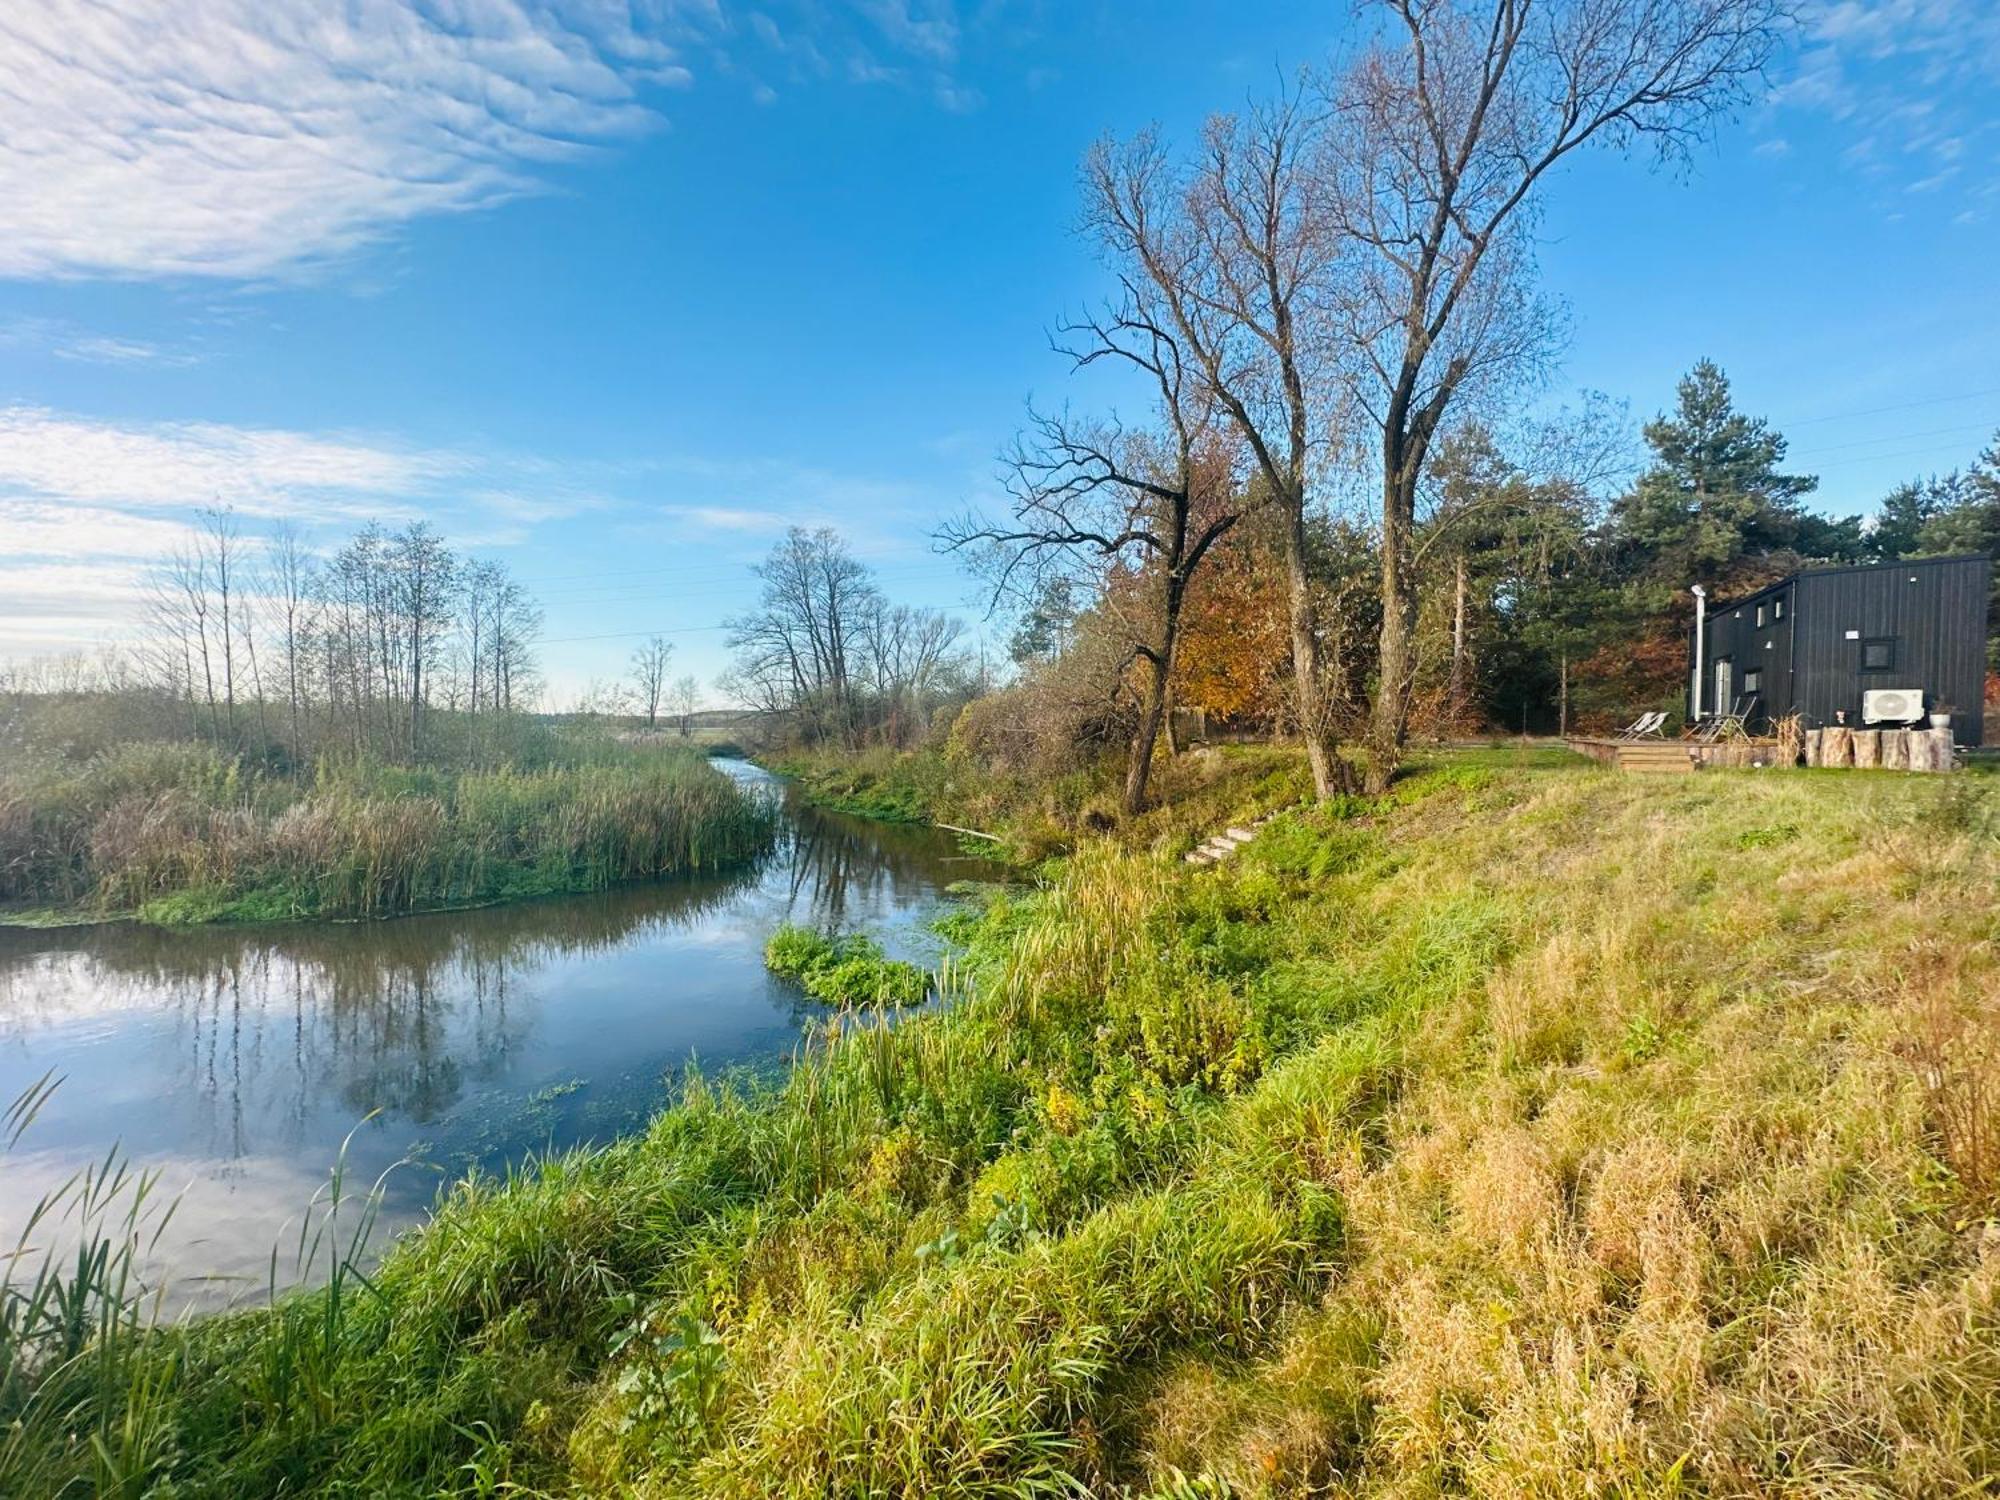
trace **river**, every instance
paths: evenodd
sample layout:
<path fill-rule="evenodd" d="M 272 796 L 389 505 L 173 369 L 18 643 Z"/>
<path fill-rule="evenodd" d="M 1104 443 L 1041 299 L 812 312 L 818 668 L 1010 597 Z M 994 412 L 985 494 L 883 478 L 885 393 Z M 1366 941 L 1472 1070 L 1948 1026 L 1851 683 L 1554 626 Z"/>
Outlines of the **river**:
<path fill-rule="evenodd" d="M 786 806 L 782 836 L 768 858 L 727 876 L 619 888 L 605 893 L 371 923 L 157 929 L 128 924 L 35 931 L 0 928 L 0 1106 L 50 1073 L 61 1081 L 14 1148 L 0 1155 L 0 1251 L 13 1248 L 38 1198 L 112 1150 L 157 1177 L 159 1203 L 175 1206 L 145 1262 L 175 1305 L 218 1305 L 262 1293 L 279 1244 L 279 1279 L 287 1281 L 300 1223 L 344 1148 L 349 1192 L 384 1177 L 377 1240 L 422 1219 L 441 1184 L 473 1168 L 495 1170 L 544 1150 L 609 1139 L 636 1128 L 668 1101 L 686 1066 L 780 1065 L 819 1008 L 763 968 L 763 940 L 785 920 L 870 932 L 894 955 L 929 963 L 939 950 L 928 926 L 952 882 L 998 876 L 937 830 L 880 824 L 802 806 L 773 777 L 743 762 L 715 763 Z"/>

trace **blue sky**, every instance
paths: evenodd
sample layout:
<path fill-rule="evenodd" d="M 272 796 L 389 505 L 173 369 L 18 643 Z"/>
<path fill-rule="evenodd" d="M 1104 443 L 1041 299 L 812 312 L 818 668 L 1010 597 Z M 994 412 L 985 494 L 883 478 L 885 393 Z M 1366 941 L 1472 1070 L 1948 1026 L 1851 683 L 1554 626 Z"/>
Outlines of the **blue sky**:
<path fill-rule="evenodd" d="M 0 13 L 0 194 L 11 208 L 0 246 L 0 658 L 93 645 L 128 628 L 144 577 L 203 503 L 231 503 L 250 532 L 288 516 L 329 540 L 367 516 L 423 516 L 533 584 L 548 608 L 544 656 L 559 697 L 619 672 L 636 638 L 661 629 L 704 680 L 723 666 L 719 620 L 752 596 L 747 567 L 790 521 L 838 525 L 903 600 L 955 606 L 967 589 L 926 540 L 937 519 L 991 494 L 994 458 L 1028 398 L 1075 396 L 1044 330 L 1103 285 L 1072 225 L 1076 161 L 1094 136 L 1157 122 L 1179 137 L 1295 64 L 1323 59 L 1350 27 L 1346 4 L 1039 4 L 1000 0 L 348 0 L 18 0 Z M 1989 0 L 1837 0 L 1813 5 L 1768 94 L 1676 176 L 1607 154 L 1580 160 L 1546 194 L 1541 270 L 1569 314 L 1569 348 L 1545 401 L 1589 386 L 1629 402 L 1635 423 L 1669 403 L 1675 378 L 1704 354 L 1724 364 L 1744 406 L 1776 421 L 1831 510 L 1863 511 L 1901 477 L 1966 464 L 2000 423 L 2000 7 Z"/>

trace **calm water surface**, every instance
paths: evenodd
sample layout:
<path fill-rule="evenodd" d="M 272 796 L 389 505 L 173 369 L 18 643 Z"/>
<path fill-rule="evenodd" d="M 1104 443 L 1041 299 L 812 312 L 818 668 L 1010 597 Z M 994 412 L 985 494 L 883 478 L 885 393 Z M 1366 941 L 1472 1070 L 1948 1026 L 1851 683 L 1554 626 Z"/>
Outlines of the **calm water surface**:
<path fill-rule="evenodd" d="M 381 923 L 164 930 L 125 926 L 35 932 L 0 929 L 0 1101 L 12 1099 L 50 1069 L 64 1080 L 19 1145 L 0 1156 L 0 1247 L 12 1247 L 37 1198 L 115 1146 L 180 1200 L 150 1260 L 175 1281 L 176 1300 L 215 1302 L 263 1290 L 274 1243 L 290 1240 L 350 1133 L 349 1174 L 364 1185 L 389 1169 L 382 1214 L 389 1230 L 419 1220 L 442 1182 L 473 1167 L 496 1168 L 546 1148 L 608 1138 L 637 1127 L 664 1103 L 685 1065 L 779 1064 L 809 1019 L 824 1013 L 762 967 L 762 942 L 784 920 L 867 930 L 897 955 L 929 963 L 938 951 L 928 926 L 952 882 L 995 875 L 936 831 L 871 823 L 786 802 L 786 832 L 765 862 L 730 876 Z M 779 784 L 748 764 L 717 762 L 775 797 Z"/>

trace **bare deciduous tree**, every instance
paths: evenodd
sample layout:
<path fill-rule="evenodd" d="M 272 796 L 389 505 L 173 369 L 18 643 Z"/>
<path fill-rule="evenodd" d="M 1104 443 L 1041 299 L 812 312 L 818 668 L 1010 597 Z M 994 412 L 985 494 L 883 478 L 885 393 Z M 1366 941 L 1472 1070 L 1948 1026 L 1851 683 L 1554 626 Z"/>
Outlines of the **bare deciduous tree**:
<path fill-rule="evenodd" d="M 1085 162 L 1086 220 L 1131 290 L 1145 287 L 1217 406 L 1233 422 L 1282 524 L 1297 716 L 1319 796 L 1344 788 L 1348 771 L 1337 750 L 1308 552 L 1307 519 L 1312 479 L 1338 436 L 1341 413 L 1330 377 L 1332 349 L 1322 300 L 1337 247 L 1316 152 L 1323 121 L 1302 89 L 1244 115 L 1210 121 L 1199 160 L 1188 171 L 1176 168 L 1157 136 L 1148 131 L 1127 144 L 1099 143 Z"/>
<path fill-rule="evenodd" d="M 1762 73 L 1789 15 L 1788 0 L 1380 0 L 1385 34 L 1331 86 L 1325 203 L 1336 211 L 1341 273 L 1336 297 L 1358 400 L 1379 435 L 1383 617 L 1376 692 L 1369 732 L 1369 787 L 1383 790 L 1399 762 L 1408 725 L 1418 594 L 1411 550 L 1423 463 L 1455 399 L 1534 365 L 1549 349 L 1550 328 L 1533 296 L 1528 234 L 1535 190 L 1557 163 L 1594 140 L 1624 146 L 1644 138 L 1668 156 L 1682 151 Z"/>
<path fill-rule="evenodd" d="M 690 738 L 692 733 L 692 719 L 699 709 L 701 689 L 698 679 L 691 673 L 677 679 L 671 687 L 670 700 L 678 720 L 682 739 Z"/>
<path fill-rule="evenodd" d="M 667 693 L 667 673 L 673 651 L 673 645 L 662 636 L 654 635 L 633 651 L 629 668 L 636 702 L 646 716 L 649 729 L 657 727 L 658 713 Z"/>
<path fill-rule="evenodd" d="M 1243 514 L 1243 498 L 1205 381 L 1182 365 L 1180 342 L 1160 318 L 1160 298 L 1154 287 L 1134 282 L 1123 304 L 1063 329 L 1072 342 L 1063 348 L 1078 369 L 1108 359 L 1143 372 L 1157 389 L 1161 434 L 1135 434 L 1111 423 L 1079 423 L 1064 415 L 1031 415 L 1032 429 L 1009 454 L 1007 484 L 1015 504 L 1009 521 L 994 522 L 971 516 L 942 529 L 938 538 L 947 549 L 982 548 L 996 599 L 1010 591 L 1036 596 L 1083 560 L 1101 585 L 1106 572 L 1126 568 L 1143 604 L 1129 627 L 1128 660 L 1145 663 L 1138 720 L 1130 746 L 1123 800 L 1128 815 L 1144 809 L 1158 736 L 1170 709 L 1174 665 L 1189 582 L 1213 546 Z"/>
<path fill-rule="evenodd" d="M 782 721 L 804 740 L 852 747 L 879 730 L 896 742 L 929 718 L 958 629 L 956 621 L 935 612 L 890 607 L 866 568 L 833 530 L 793 528 L 754 571 L 763 584 L 758 610 L 726 621 L 735 665 L 718 685 L 760 712 Z"/>

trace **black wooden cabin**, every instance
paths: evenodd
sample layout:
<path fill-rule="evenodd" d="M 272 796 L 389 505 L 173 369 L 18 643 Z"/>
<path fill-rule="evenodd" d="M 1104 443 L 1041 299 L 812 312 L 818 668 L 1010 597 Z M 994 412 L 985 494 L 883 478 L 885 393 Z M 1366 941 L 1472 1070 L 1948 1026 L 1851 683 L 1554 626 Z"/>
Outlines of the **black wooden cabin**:
<path fill-rule="evenodd" d="M 1808 729 L 1834 724 L 1843 710 L 1846 724 L 1862 728 L 1863 693 L 1871 689 L 1921 689 L 1926 713 L 1950 709 L 1955 742 L 1973 746 L 1982 742 L 1991 559 L 1985 556 L 1952 556 L 1866 566 L 1833 567 L 1799 572 L 1746 597 L 1708 608 L 1700 648 L 1699 717 L 1744 710 L 1749 731 L 1765 733 L 1773 720 L 1797 712 Z M 1690 701 L 1697 645 L 1690 633 Z"/>

